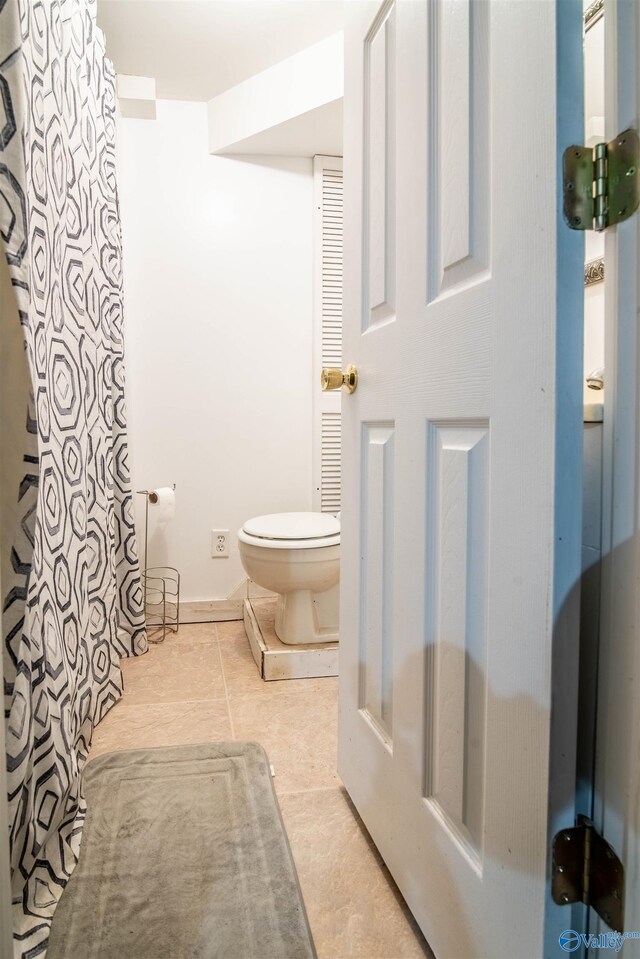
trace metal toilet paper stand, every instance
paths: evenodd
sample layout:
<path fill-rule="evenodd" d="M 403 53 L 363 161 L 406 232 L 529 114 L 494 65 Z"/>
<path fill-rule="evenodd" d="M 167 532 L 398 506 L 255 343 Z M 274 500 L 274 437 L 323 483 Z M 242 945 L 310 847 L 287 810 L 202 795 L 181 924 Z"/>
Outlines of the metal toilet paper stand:
<path fill-rule="evenodd" d="M 180 575 L 177 569 L 167 566 L 147 567 L 148 549 L 148 530 L 149 504 L 157 503 L 157 494 L 152 490 L 137 490 L 137 494 L 145 496 L 144 568 L 141 575 L 144 597 L 144 608 L 149 642 L 157 644 L 164 642 L 168 630 L 177 634 L 179 627 Z M 174 482 L 173 489 L 177 487 Z"/>

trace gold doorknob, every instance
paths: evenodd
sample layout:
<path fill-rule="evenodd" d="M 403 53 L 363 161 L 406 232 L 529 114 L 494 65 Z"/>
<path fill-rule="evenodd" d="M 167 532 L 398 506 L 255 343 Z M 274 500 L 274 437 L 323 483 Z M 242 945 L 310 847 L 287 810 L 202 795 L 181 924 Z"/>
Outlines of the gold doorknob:
<path fill-rule="evenodd" d="M 358 381 L 358 373 L 355 367 L 350 365 L 345 372 L 338 368 L 323 368 L 321 375 L 321 386 L 323 391 L 329 391 L 338 390 L 344 386 L 348 393 L 353 393 L 357 387 Z"/>

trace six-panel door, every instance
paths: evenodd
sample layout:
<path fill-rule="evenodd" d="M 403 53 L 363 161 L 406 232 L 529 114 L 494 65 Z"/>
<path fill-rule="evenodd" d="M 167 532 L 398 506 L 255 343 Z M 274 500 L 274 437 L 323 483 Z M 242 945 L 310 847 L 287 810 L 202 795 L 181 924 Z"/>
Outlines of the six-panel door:
<path fill-rule="evenodd" d="M 559 560 L 555 537 L 566 537 L 565 579 L 579 578 L 580 421 L 557 402 L 556 245 L 556 189 L 541 197 L 534 184 L 555 181 L 556 91 L 555 4 L 389 0 L 346 4 L 344 362 L 358 366 L 359 389 L 343 401 L 343 511 L 342 515 L 340 775 L 438 959 L 542 956 L 549 788 L 553 614 L 563 602 L 554 585 Z M 557 470 L 575 487 L 575 503 L 561 522 L 554 518 Z M 579 352 L 580 263 L 579 259 L 572 332 Z"/>

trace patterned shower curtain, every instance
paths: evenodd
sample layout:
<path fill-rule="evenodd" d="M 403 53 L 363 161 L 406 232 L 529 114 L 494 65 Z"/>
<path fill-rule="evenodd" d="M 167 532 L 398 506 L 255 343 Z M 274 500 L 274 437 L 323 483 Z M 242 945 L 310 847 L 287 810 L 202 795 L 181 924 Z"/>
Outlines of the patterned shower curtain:
<path fill-rule="evenodd" d="M 115 181 L 115 81 L 95 19 L 95 0 L 0 0 L 0 229 L 23 332 L 32 391 L 25 441 L 24 478 L 18 491 L 20 522 L 11 552 L 12 582 L 3 582 L 4 683 L 16 955 L 39 956 L 45 953 L 50 917 L 77 859 L 84 814 L 81 775 L 94 727 L 123 692 L 118 658 L 147 651 L 127 455 L 123 357 L 120 230 Z"/>

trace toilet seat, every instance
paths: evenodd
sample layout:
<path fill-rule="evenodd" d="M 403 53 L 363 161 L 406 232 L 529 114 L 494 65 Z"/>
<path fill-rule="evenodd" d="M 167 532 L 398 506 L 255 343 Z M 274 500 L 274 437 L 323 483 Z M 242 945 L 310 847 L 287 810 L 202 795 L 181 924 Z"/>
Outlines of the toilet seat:
<path fill-rule="evenodd" d="M 291 512 L 289 513 L 269 514 L 248 519 L 238 533 L 239 539 L 245 543 L 276 549 L 308 549 L 340 545 L 340 522 L 332 515 L 314 512 Z"/>

